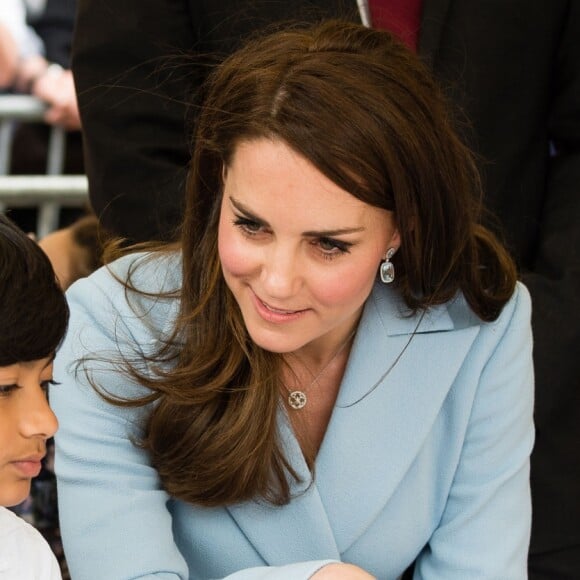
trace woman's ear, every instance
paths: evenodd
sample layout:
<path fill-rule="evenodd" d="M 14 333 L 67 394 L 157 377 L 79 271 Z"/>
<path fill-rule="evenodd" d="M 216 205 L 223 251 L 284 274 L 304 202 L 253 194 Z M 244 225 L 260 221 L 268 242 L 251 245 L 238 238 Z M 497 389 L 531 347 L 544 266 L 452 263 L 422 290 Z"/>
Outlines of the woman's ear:
<path fill-rule="evenodd" d="M 398 251 L 399 248 L 401 244 L 401 238 L 398 227 L 396 227 L 393 232 L 390 240 L 388 246 L 390 248 L 394 248 L 395 252 Z"/>

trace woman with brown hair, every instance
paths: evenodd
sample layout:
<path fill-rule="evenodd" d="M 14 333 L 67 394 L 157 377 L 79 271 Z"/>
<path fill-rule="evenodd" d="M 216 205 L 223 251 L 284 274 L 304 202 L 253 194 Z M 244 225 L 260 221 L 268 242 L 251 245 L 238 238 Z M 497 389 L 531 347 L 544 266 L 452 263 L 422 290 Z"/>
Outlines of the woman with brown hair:
<path fill-rule="evenodd" d="M 525 578 L 530 521 L 529 456 L 533 442 L 530 301 L 503 246 L 479 222 L 480 181 L 471 155 L 458 138 L 442 95 L 418 59 L 387 33 L 338 21 L 310 27 L 298 27 L 257 39 L 226 60 L 210 77 L 197 127 L 180 244 L 132 252 L 70 287 L 71 330 L 56 365 L 63 384 L 53 401 L 62 426 L 57 442 L 60 513 L 67 559 L 74 578 L 345 578 L 398 578 L 414 560 L 417 578 Z"/>

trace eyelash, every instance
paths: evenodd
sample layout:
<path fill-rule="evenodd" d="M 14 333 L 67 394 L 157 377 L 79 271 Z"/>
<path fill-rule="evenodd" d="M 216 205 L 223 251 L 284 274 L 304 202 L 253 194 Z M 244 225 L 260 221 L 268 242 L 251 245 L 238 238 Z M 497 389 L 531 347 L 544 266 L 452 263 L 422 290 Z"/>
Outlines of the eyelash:
<path fill-rule="evenodd" d="M 52 379 L 49 380 L 43 381 L 40 384 L 42 389 L 46 392 L 48 392 L 49 385 L 50 386 L 54 386 L 62 384 Z"/>
<path fill-rule="evenodd" d="M 21 388 L 23 388 L 17 384 L 13 384 L 9 385 L 0 385 L 0 397 L 7 397 L 13 392 Z M 52 379 L 43 381 L 39 384 L 45 393 L 48 392 L 48 387 L 61 384 Z"/>
<path fill-rule="evenodd" d="M 0 397 L 4 397 L 8 396 L 12 392 L 20 388 L 19 386 L 15 384 L 10 384 L 12 385 L 0 385 Z"/>
<path fill-rule="evenodd" d="M 257 235 L 262 228 L 262 224 L 253 220 L 240 216 L 236 216 L 236 218 L 232 223 L 246 235 L 250 237 Z"/>
<path fill-rule="evenodd" d="M 325 260 L 332 260 L 341 255 L 349 253 L 353 243 L 326 237 L 322 237 L 312 241 L 312 245 L 317 246 L 320 252 Z M 237 216 L 233 222 L 234 226 L 240 229 L 244 235 L 250 238 L 254 237 L 260 233 L 263 226 L 258 222 L 242 216 Z M 331 249 L 324 249 L 322 245 L 332 245 Z"/>
<path fill-rule="evenodd" d="M 322 253 L 325 259 L 331 260 L 337 257 L 337 256 L 349 253 L 351 248 L 353 244 L 349 242 L 342 241 L 331 238 L 319 238 L 315 243 L 319 246 Z M 332 246 L 332 249 L 328 250 L 324 250 L 322 247 L 323 244 L 328 244 Z"/>

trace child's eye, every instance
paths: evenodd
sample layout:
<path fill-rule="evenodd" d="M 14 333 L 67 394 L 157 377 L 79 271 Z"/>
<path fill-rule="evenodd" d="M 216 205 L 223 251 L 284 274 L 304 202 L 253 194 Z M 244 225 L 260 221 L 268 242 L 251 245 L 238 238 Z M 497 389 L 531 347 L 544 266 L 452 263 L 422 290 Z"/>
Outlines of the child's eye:
<path fill-rule="evenodd" d="M 0 385 L 0 397 L 3 397 L 8 396 L 14 391 L 21 388 L 19 385 L 15 384 L 10 384 L 8 385 Z"/>
<path fill-rule="evenodd" d="M 58 385 L 61 384 L 52 379 L 48 379 L 50 380 L 41 381 L 40 385 L 42 389 L 47 393 L 50 386 Z"/>

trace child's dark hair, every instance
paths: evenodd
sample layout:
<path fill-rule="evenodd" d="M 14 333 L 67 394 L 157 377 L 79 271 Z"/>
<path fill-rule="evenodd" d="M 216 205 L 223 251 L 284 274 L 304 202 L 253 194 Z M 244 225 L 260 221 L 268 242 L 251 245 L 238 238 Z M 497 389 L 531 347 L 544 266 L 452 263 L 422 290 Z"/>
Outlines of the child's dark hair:
<path fill-rule="evenodd" d="M 59 285 L 49 260 L 40 247 L 4 215 L 0 214 L 0 366 L 4 366 L 46 358 L 55 353 L 66 332 L 69 314 L 68 306 L 64 294 Z"/>

